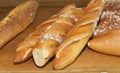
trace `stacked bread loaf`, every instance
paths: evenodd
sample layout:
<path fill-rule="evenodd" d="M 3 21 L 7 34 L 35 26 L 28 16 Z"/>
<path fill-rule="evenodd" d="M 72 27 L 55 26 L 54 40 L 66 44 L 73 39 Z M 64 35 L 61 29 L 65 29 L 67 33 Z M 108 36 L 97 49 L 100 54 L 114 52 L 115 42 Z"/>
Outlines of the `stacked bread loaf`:
<path fill-rule="evenodd" d="M 18 47 L 16 51 L 16 55 L 14 61 L 15 62 L 17 63 L 22 62 L 26 60 L 32 56 L 33 56 L 35 63 L 38 66 L 44 66 L 50 58 L 54 56 L 56 51 L 56 48 L 59 46 L 60 42 L 61 44 L 66 35 L 69 31 L 74 25 L 75 23 L 81 15 L 83 13 L 83 9 L 81 8 L 75 8 L 77 7 L 73 4 L 66 6 L 60 10 L 60 12 L 59 13 L 54 15 L 48 20 L 38 26 L 35 31 L 34 31 L 27 37 L 26 38 Z"/>
<path fill-rule="evenodd" d="M 119 39 L 120 33 L 120 0 L 106 0 L 105 6 L 104 4 L 104 0 L 91 0 L 89 4 L 86 7 L 82 8 L 77 8 L 75 4 L 71 4 L 64 7 L 56 14 L 51 17 L 47 20 L 39 25 L 36 29 L 25 38 L 24 41 L 19 44 L 15 54 L 14 63 L 18 63 L 23 62 L 27 60 L 32 57 L 36 65 L 40 67 L 45 66 L 50 59 L 55 56 L 55 58 L 53 62 L 53 68 L 56 69 L 62 69 L 74 62 L 75 60 L 84 48 L 88 41 L 88 45 L 91 49 L 107 54 L 116 55 L 120 55 L 120 48 L 119 44 L 120 38 Z M 33 20 L 35 16 L 35 14 L 38 8 L 38 2 L 34 0 L 29 0 L 29 1 L 22 4 L 17 7 L 6 16 L 0 23 L 0 34 L 1 38 L 0 43 L 0 47 L 1 47 L 10 40 L 27 27 Z M 99 24 L 98 26 L 96 25 Z"/>
<path fill-rule="evenodd" d="M 66 6 L 60 10 L 58 14 L 53 15 L 50 19 L 41 24 L 27 37 L 25 39 L 22 43 L 20 43 L 16 51 L 16 53 L 14 61 L 15 63 L 19 63 L 25 61 L 31 57 L 33 56 L 34 61 L 37 66 L 44 66 L 49 60 L 51 58 L 56 54 L 53 66 L 55 70 L 56 69 L 62 69 L 73 62 L 74 61 L 85 46 L 92 35 L 99 19 L 103 8 L 104 2 L 103 0 L 91 0 L 91 2 L 84 8 L 75 8 L 77 7 L 73 4 Z"/>

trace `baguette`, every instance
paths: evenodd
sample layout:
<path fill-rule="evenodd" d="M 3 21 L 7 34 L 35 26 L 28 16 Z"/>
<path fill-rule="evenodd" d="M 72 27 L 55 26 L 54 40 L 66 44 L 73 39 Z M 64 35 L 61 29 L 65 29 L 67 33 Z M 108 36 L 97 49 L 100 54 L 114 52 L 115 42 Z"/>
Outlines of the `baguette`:
<path fill-rule="evenodd" d="M 104 8 L 103 13 L 101 17 L 100 22 L 94 34 L 94 37 L 89 41 L 88 46 L 92 49 L 99 52 L 107 54 L 120 56 L 120 44 L 119 46 L 120 40 L 120 0 L 110 0 L 106 2 Z"/>
<path fill-rule="evenodd" d="M 74 23 L 78 20 L 77 17 L 78 19 L 81 15 L 83 11 L 83 9 L 71 8 L 73 9 L 70 9 L 66 11 L 62 14 L 59 16 L 58 20 L 54 22 L 51 26 L 48 26 L 49 30 L 48 28 L 45 32 L 44 31 L 41 39 L 40 37 L 40 41 L 38 41 L 33 50 L 33 57 L 36 65 L 41 67 L 45 65 L 49 60 L 51 58 L 55 55 L 56 49 L 61 43 L 64 39 L 66 35 L 69 31 L 74 25 Z M 78 17 L 76 16 L 77 14 L 78 16 Z M 79 11 L 79 16 L 78 14 Z"/>
<path fill-rule="evenodd" d="M 42 40 L 42 36 L 44 33 L 42 32 L 45 32 L 48 28 L 49 30 L 49 28 L 54 22 L 58 20 L 59 16 L 65 12 L 66 11 L 70 9 L 75 8 L 75 5 L 73 4 L 66 6 L 62 9 L 58 12 L 60 13 L 54 15 L 49 19 L 38 26 L 35 30 L 36 31 L 34 31 L 27 37 L 26 37 L 24 41 L 19 44 L 17 50 L 16 49 L 16 54 L 14 59 L 14 63 L 18 63 L 23 62 L 30 58 L 31 56 L 32 58 L 32 52 L 34 48 L 38 41 L 40 41 L 41 38 Z M 66 25 L 65 27 L 67 27 Z"/>
<path fill-rule="evenodd" d="M 38 8 L 38 4 L 39 5 L 37 1 L 34 1 L 30 0 L 30 1 L 23 3 L 18 6 L 9 13 L 0 23 L 0 48 L 13 38 L 18 34 L 24 30 L 30 23 L 32 23 L 33 20 L 35 16 L 35 14 Z"/>
<path fill-rule="evenodd" d="M 91 1 L 85 9 L 85 10 L 82 16 L 81 17 L 76 23 L 73 29 L 69 32 L 64 40 L 57 49 L 58 49 L 56 53 L 55 60 L 54 58 L 53 68 L 56 69 L 62 69 L 71 64 L 77 57 L 81 51 L 82 51 L 89 39 L 92 35 L 99 19 L 101 13 L 103 8 L 104 2 L 101 0 L 91 0 Z"/>

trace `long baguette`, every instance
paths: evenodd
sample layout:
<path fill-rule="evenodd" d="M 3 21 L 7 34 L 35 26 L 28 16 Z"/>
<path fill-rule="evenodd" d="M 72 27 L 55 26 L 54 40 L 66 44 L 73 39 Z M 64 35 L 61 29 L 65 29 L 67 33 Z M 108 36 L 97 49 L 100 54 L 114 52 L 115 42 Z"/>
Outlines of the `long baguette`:
<path fill-rule="evenodd" d="M 33 53 L 33 57 L 36 65 L 41 67 L 42 66 L 43 66 L 47 63 L 49 59 L 55 55 L 56 49 L 60 44 L 62 42 L 66 35 L 69 31 L 74 25 L 74 24 L 77 20 L 76 14 L 78 17 L 79 18 L 80 17 L 83 11 L 82 7 L 81 9 L 71 8 L 73 9 L 70 9 L 64 12 L 64 13 L 60 15 L 57 21 L 56 21 L 50 26 L 48 28 L 45 32 L 44 31 L 41 39 L 40 37 L 40 41 L 38 41 L 34 48 Z M 79 11 L 79 16 L 78 14 Z"/>
<path fill-rule="evenodd" d="M 84 13 L 83 15 L 78 21 L 75 25 L 73 29 L 69 32 L 63 42 L 57 49 L 58 49 L 57 51 L 53 65 L 53 68 L 56 69 L 62 69 L 71 64 L 77 57 L 81 51 L 82 51 L 89 39 L 92 35 L 99 19 L 101 13 L 103 8 L 104 2 L 101 0 L 91 0 L 91 1 L 86 8 Z"/>
<path fill-rule="evenodd" d="M 43 36 L 43 32 L 45 32 L 54 22 L 58 20 L 58 17 L 66 11 L 70 9 L 75 8 L 75 5 L 73 4 L 66 6 L 59 11 L 59 13 L 54 15 L 49 19 L 38 26 L 35 30 L 36 31 L 34 31 L 27 37 L 26 37 L 24 41 L 18 45 L 18 47 L 16 51 L 16 54 L 14 60 L 15 63 L 19 63 L 25 61 L 31 57 L 32 57 L 32 51 L 34 48 L 36 43 L 40 40 L 41 36 L 42 34 Z"/>
<path fill-rule="evenodd" d="M 33 20 L 35 16 L 35 14 L 37 10 L 39 5 L 37 1 L 30 0 L 30 1 L 23 3 L 18 6 L 9 13 L 0 23 L 0 48 L 4 45 L 19 33 L 23 31 L 30 23 L 32 23 Z"/>

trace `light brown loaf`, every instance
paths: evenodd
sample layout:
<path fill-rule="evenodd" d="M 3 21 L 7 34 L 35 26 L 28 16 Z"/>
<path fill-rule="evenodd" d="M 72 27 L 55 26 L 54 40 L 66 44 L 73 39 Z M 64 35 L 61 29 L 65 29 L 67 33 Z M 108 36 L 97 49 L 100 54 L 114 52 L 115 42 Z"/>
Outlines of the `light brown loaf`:
<path fill-rule="evenodd" d="M 100 20 L 100 22 L 94 34 L 94 37 L 89 41 L 88 46 L 92 49 L 99 52 L 112 55 L 119 55 L 120 57 L 120 43 L 119 45 L 120 41 L 120 0 L 109 0 L 107 1 L 106 1 L 103 12 L 102 16 Z"/>
<path fill-rule="evenodd" d="M 24 41 L 18 45 L 18 47 L 16 51 L 16 56 L 15 54 L 14 62 L 17 63 L 25 61 L 32 56 L 32 50 L 36 47 L 38 47 L 34 45 L 36 45 L 40 42 L 39 41 L 43 39 L 44 38 L 42 38 L 46 31 L 48 31 L 48 30 L 52 25 L 54 22 L 61 23 L 59 22 L 64 21 L 66 20 L 64 19 L 62 20 L 57 22 L 57 19 L 58 21 L 59 17 L 63 17 L 62 14 L 71 9 L 75 8 L 75 5 L 73 4 L 66 6 L 60 10 L 58 14 L 54 15 L 49 19 L 38 26 L 35 30 L 36 31 L 34 31 L 27 37 L 26 37 Z M 70 28 L 66 25 L 62 25 L 60 26 L 65 27 L 68 29 Z M 61 32 L 63 29 L 64 32 L 64 28 L 62 28 L 62 29 L 61 31 L 61 28 L 59 28 Z M 58 43 L 59 42 L 54 42 L 57 44 L 55 44 L 57 47 Z M 56 30 L 53 31 L 52 29 L 51 33 L 54 33 L 55 31 Z M 72 20 L 71 19 L 67 19 L 69 20 L 65 19 L 68 21 Z M 70 24 L 73 24 L 71 23 L 67 22 Z M 52 44 L 52 41 L 51 42 Z"/>
<path fill-rule="evenodd" d="M 104 2 L 103 0 L 91 0 L 91 1 L 85 9 L 84 13 L 83 14 L 79 20 L 77 22 L 72 30 L 69 30 L 71 31 L 67 34 L 65 39 L 64 40 L 57 49 L 58 49 L 56 53 L 55 59 L 53 64 L 53 68 L 56 69 L 62 69 L 69 65 L 76 59 L 79 54 L 83 49 L 87 43 L 89 39 L 92 35 L 99 19 L 101 13 L 103 8 Z"/>
<path fill-rule="evenodd" d="M 23 3 L 18 6 L 9 13 L 0 23 L 0 48 L 13 38 L 19 33 L 23 31 L 30 23 L 32 23 L 33 20 L 35 16 L 35 14 L 37 10 L 39 5 L 37 1 L 30 0 L 30 1 Z"/>
<path fill-rule="evenodd" d="M 61 43 L 64 39 L 66 35 L 71 29 L 74 25 L 75 23 L 82 14 L 83 13 L 83 9 L 81 8 L 82 9 L 78 8 L 80 9 L 76 8 L 72 8 L 66 11 L 58 17 L 58 20 L 53 23 L 51 24 L 53 25 L 48 26 L 46 30 L 45 30 L 41 36 L 40 40 L 38 41 L 33 50 L 33 57 L 36 65 L 42 67 L 40 66 L 44 66 L 49 60 L 51 58 L 55 55 L 56 49 Z"/>
<path fill-rule="evenodd" d="M 30 58 L 31 56 L 32 58 L 32 51 L 34 47 L 34 46 L 39 39 L 40 35 L 41 35 L 42 31 L 45 31 L 40 29 L 45 29 L 46 27 L 50 25 L 55 21 L 57 20 L 57 18 L 53 18 L 51 19 L 50 19 L 46 21 L 36 28 L 35 31 L 34 31 L 27 37 L 26 37 L 24 41 L 19 44 L 17 50 L 16 48 L 16 53 L 14 59 L 14 63 L 18 63 L 23 62 Z"/>

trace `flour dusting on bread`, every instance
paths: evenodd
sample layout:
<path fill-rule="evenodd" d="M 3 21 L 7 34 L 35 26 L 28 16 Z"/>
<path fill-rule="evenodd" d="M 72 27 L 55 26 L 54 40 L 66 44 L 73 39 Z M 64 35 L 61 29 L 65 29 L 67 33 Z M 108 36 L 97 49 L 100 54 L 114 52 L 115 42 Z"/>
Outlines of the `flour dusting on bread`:
<path fill-rule="evenodd" d="M 110 1 L 110 0 L 105 2 L 107 3 L 105 4 L 104 8 L 100 21 L 103 21 L 101 22 L 100 22 L 97 29 L 94 34 L 95 36 L 102 35 L 104 33 L 105 33 L 110 30 L 115 29 L 120 29 L 120 0 L 112 0 Z"/>

